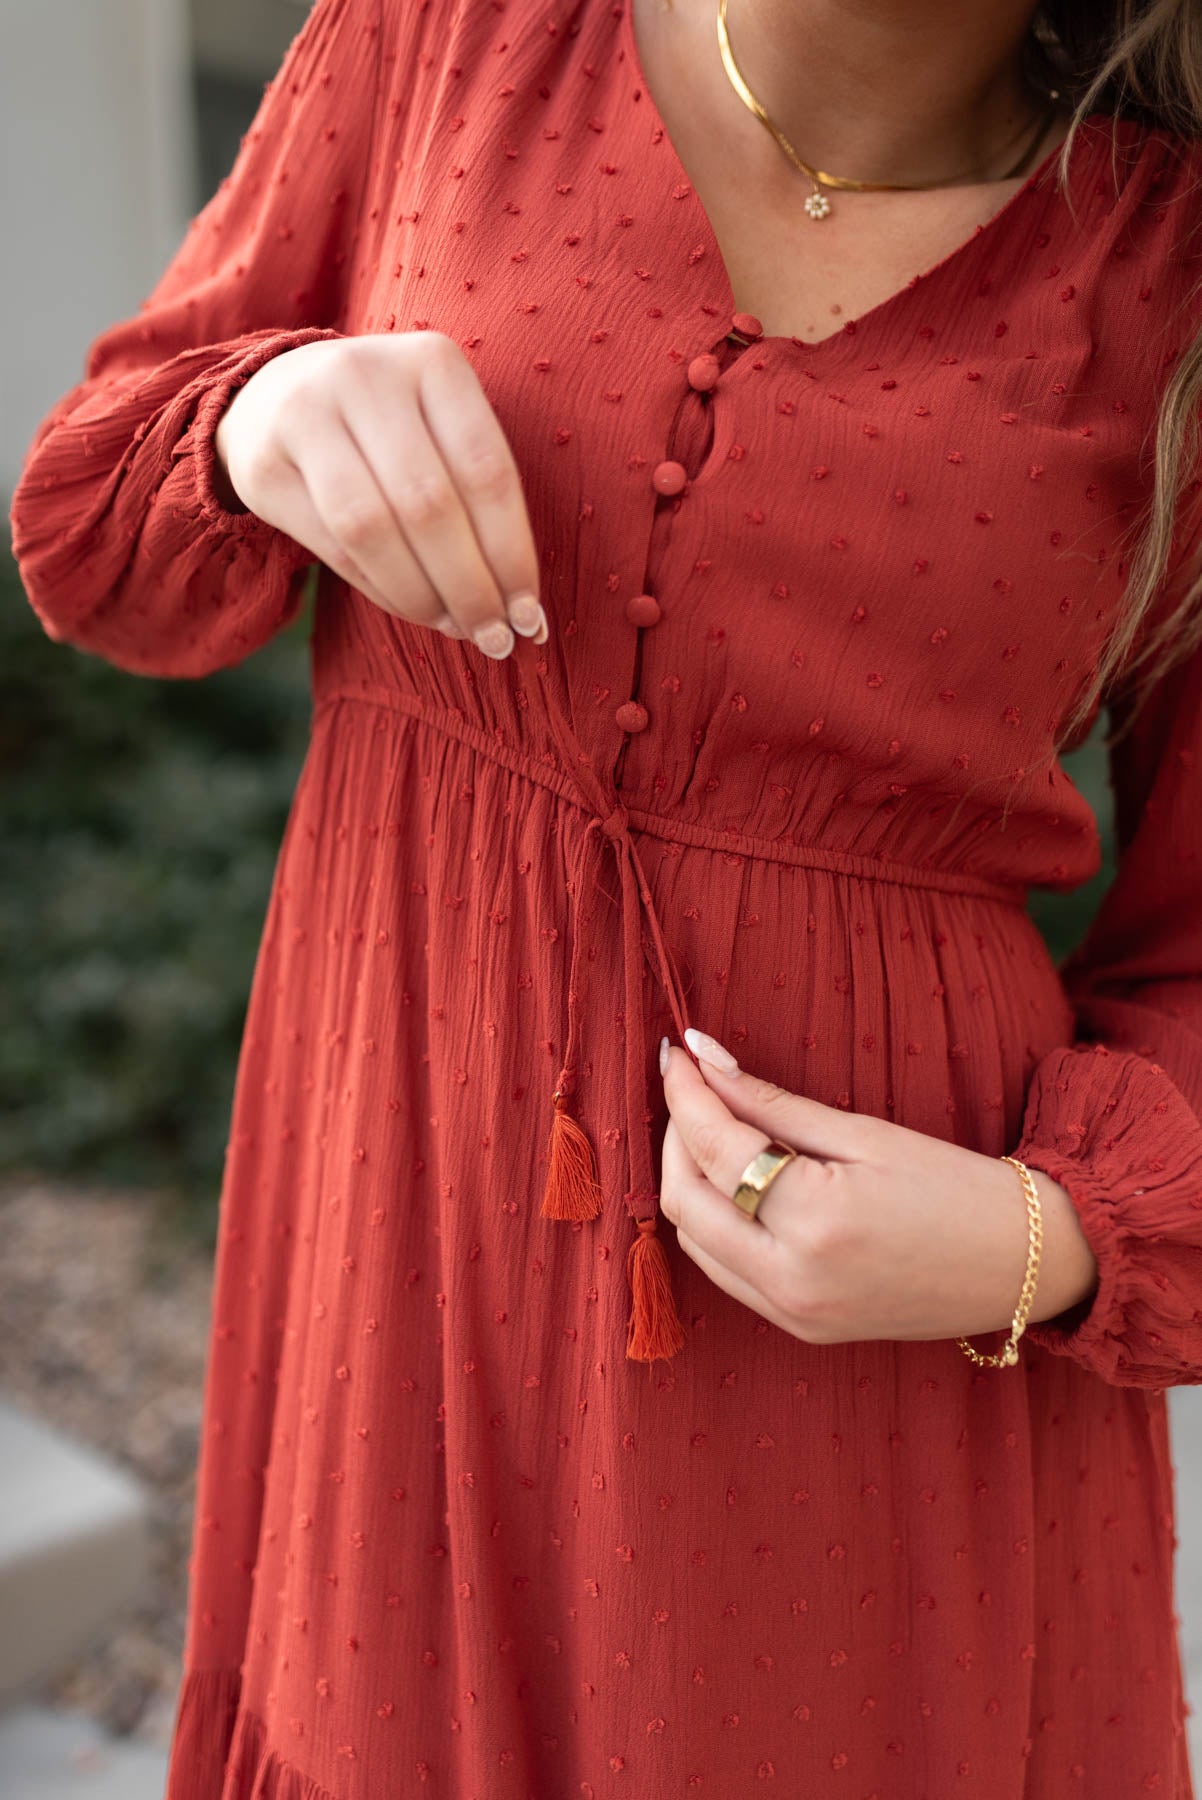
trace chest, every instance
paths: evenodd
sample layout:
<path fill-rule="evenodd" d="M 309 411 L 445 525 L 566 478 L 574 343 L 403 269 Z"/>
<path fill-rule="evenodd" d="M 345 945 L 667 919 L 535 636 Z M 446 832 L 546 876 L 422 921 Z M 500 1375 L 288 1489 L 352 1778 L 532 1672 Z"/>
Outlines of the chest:
<path fill-rule="evenodd" d="M 672 742 L 683 781 L 701 744 L 714 765 L 706 781 L 786 740 L 795 764 L 847 758 L 888 769 L 898 804 L 933 780 L 1025 779 L 1114 615 L 1124 528 L 1144 493 L 1138 459 L 1154 393 L 1138 352 L 1143 240 L 1111 256 L 1110 225 L 1082 175 L 1079 225 L 1052 190 L 1021 195 L 1004 227 L 970 239 L 971 214 L 917 216 L 857 248 L 835 217 L 815 225 L 800 208 L 805 185 L 739 98 L 755 203 L 670 97 L 681 89 L 665 72 L 653 105 L 622 14 L 606 0 L 578 0 L 570 28 L 551 33 L 531 0 L 520 0 L 516 29 L 488 8 L 454 8 L 446 56 L 430 63 L 418 102 L 382 115 L 375 187 L 366 195 L 352 330 L 440 330 L 462 346 L 515 453 L 543 570 L 543 588 L 575 718 L 610 732 L 616 703 L 638 697 L 654 720 L 632 754 L 648 758 Z M 766 338 L 733 351 L 727 341 L 733 311 L 759 317 Z M 627 607 L 645 593 L 659 606 L 651 628 Z"/>
<path fill-rule="evenodd" d="M 755 314 L 769 335 L 795 336 L 812 345 L 838 332 L 848 319 L 860 319 L 958 248 L 1023 186 L 1023 176 L 1002 182 L 908 192 L 834 193 L 829 217 L 815 222 L 803 208 L 812 186 L 733 89 L 721 63 L 710 18 L 666 9 L 656 0 L 630 0 L 629 36 L 648 94 L 712 229 L 729 277 L 737 309 Z"/>

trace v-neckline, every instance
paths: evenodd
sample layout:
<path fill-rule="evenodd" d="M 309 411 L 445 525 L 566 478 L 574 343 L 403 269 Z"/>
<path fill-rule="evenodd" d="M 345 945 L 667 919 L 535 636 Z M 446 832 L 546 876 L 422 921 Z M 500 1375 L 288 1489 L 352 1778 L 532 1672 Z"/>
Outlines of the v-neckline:
<path fill-rule="evenodd" d="M 757 351 L 769 346 L 788 347 L 806 355 L 808 359 L 829 355 L 867 331 L 890 322 L 932 278 L 963 262 L 984 240 L 997 238 L 1005 225 L 1021 210 L 1021 204 L 1050 171 L 1064 148 L 1062 142 L 1049 151 L 1023 183 L 986 220 L 977 225 L 963 241 L 890 294 L 820 340 L 805 340 L 793 334 L 763 334 L 753 340 Z M 697 228 L 705 244 L 706 262 L 717 271 L 715 299 L 722 317 L 729 319 L 737 312 L 731 275 L 715 229 L 656 104 L 641 61 L 633 27 L 633 0 L 622 0 L 618 42 L 628 61 L 630 76 L 642 94 L 648 115 L 673 168 L 670 185 L 687 188 Z M 1069 186 L 1098 145 L 1112 141 L 1112 132 L 1093 127 L 1113 124 L 1112 114 L 1101 110 L 1087 114 L 1069 157 Z"/>

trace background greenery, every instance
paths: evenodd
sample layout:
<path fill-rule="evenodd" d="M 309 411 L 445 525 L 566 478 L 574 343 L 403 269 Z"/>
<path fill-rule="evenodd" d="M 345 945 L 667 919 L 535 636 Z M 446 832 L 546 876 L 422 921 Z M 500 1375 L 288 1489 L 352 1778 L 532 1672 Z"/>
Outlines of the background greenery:
<path fill-rule="evenodd" d="M 211 1239 L 242 1023 L 274 865 L 306 742 L 309 716 L 307 642 L 312 616 L 312 586 L 295 624 L 242 664 L 198 682 L 138 678 L 44 635 L 7 554 L 0 558 L 0 948 L 0 983 L 8 1015 L 0 1039 L 0 1164 L 6 1169 L 157 1186 L 171 1194 L 171 1210 L 188 1227 Z M 1096 737 L 1065 762 L 1107 822 L 1107 865 L 1095 881 L 1071 896 L 1034 895 L 1031 909 L 1057 958 L 1083 933 L 1111 873 L 1104 754 Z"/>
<path fill-rule="evenodd" d="M 47 636 L 26 600 L 8 549 L 0 560 L 0 983 L 6 1014 L 0 1037 L 0 1167 L 168 1187 L 188 1225 L 210 1236 L 226 1135 L 236 1053 L 274 862 L 308 734 L 307 637 L 311 622 L 312 582 L 299 620 L 244 664 L 198 682 L 137 678 Z"/>

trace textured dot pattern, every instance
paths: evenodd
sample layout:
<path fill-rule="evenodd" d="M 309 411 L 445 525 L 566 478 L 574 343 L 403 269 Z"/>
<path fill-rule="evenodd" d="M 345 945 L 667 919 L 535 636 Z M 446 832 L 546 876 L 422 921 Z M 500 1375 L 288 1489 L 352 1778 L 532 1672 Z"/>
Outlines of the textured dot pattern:
<path fill-rule="evenodd" d="M 193 678 L 241 660 L 294 617 L 309 553 L 253 515 L 225 511 L 214 488 L 213 429 L 230 396 L 266 359 L 323 336 L 438 329 L 469 357 L 521 464 L 552 634 L 501 662 L 388 615 L 323 571 L 313 643 L 314 733 L 281 850 L 246 1022 L 223 1189 L 184 1674 L 167 1800 L 574 1800 L 777 1792 L 843 1800 L 1190 1799 L 1171 1573 L 1174 1519 L 1165 1389 L 1202 1379 L 1202 657 L 1184 663 L 1113 756 L 1121 866 L 1087 945 L 1058 973 L 1022 904 L 1031 885 L 1071 890 L 1099 868 L 1095 818 L 1050 751 L 1062 715 L 1120 612 L 1125 534 L 1150 492 L 1145 441 L 1174 358 L 1200 322 L 1176 310 L 1197 277 L 1198 150 L 1140 125 L 1095 119 L 1073 153 L 1073 211 L 1046 168 L 943 262 L 819 343 L 769 334 L 737 305 L 714 233 L 649 96 L 621 0 L 317 0 L 238 155 L 138 315 L 107 330 L 33 442 L 12 509 L 18 561 L 47 633 L 133 672 Z M 656 1157 L 666 1119 L 654 1048 L 684 1017 L 786 1088 L 1045 1168 L 1068 1188 L 1099 1259 L 1099 1290 L 1075 1315 L 1029 1327 L 1014 1371 L 977 1370 L 951 1341 L 805 1345 L 716 1289 L 658 1221 L 685 1341 L 676 1356 L 644 1364 L 625 1355 L 630 1242 L 657 1222 Z M 572 1109 L 595 1145 L 604 1205 L 585 1225 L 540 1216 L 551 1091 L 567 1060 Z M 1174 582 L 1199 538 L 1194 490 L 1175 550 Z"/>

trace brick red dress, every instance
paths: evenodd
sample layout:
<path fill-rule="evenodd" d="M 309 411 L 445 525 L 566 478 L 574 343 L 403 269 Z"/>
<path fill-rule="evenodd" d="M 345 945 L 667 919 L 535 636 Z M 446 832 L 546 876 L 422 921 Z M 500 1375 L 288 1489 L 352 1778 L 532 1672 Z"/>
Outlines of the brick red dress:
<path fill-rule="evenodd" d="M 647 92 L 623 5 L 318 0 L 237 159 L 138 316 L 108 329 L 32 444 L 12 515 L 28 595 L 50 634 L 137 673 L 194 678 L 249 655 L 294 614 L 309 555 L 284 534 L 217 502 L 211 432 L 232 391 L 268 358 L 320 336 L 434 328 L 464 347 L 521 462 L 552 635 L 502 662 L 391 617 L 324 572 L 312 649 L 313 734 L 282 849 L 249 1007 L 222 1203 L 185 1665 L 168 1800 L 564 1800 L 779 1792 L 819 1800 L 1013 1800 L 1190 1795 L 1172 1589 L 1173 1487 L 1164 1390 L 1202 1377 L 1202 655 L 1185 661 L 1114 756 L 1122 866 L 1084 950 L 1058 973 L 1023 905 L 1031 885 L 1071 890 L 1098 868 L 1096 821 L 1052 754 L 1054 726 L 1120 612 L 1123 539 L 1150 487 L 1142 447 L 1173 357 L 1200 325 L 1176 311 L 1198 269 L 1182 259 L 1199 216 L 1197 148 L 1138 123 L 1095 116 L 1073 155 L 1074 218 L 1049 161 L 957 251 L 820 343 L 762 335 L 736 308 L 715 238 Z M 1014 1150 L 1067 1185 L 1100 1263 L 1092 1302 L 1026 1332 L 1017 1370 L 976 1370 L 952 1340 L 807 1346 L 716 1289 L 657 1216 L 660 1034 L 694 1021 L 786 1087 L 996 1154 Z M 602 1209 L 581 1223 L 542 1214 L 556 1084 L 596 1152 Z M 675 1312 L 658 1319 L 627 1321 L 664 1254 Z M 1198 535 L 1188 518 L 1177 536 L 1175 579 Z"/>

